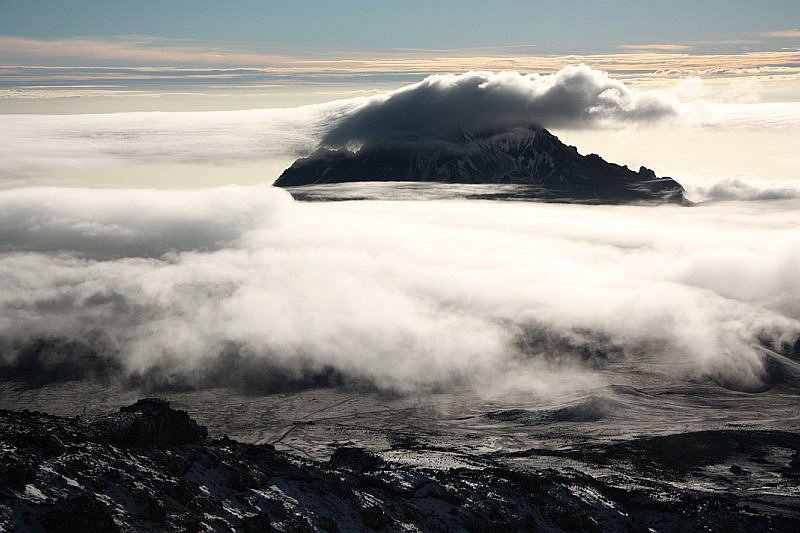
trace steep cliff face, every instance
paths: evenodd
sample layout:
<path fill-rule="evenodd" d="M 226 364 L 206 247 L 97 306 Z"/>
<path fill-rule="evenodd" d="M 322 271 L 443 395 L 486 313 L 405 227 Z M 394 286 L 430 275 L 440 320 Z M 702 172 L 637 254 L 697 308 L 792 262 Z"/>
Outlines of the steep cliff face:
<path fill-rule="evenodd" d="M 474 136 L 465 133 L 454 139 L 409 139 L 364 146 L 357 150 L 320 148 L 308 157 L 298 160 L 280 176 L 274 185 L 284 187 L 318 184 L 376 181 L 411 181 L 466 184 L 514 184 L 530 186 L 532 198 L 556 198 L 618 202 L 650 201 L 685 202 L 684 191 L 681 185 L 670 178 L 657 178 L 654 172 L 642 166 L 637 173 L 625 167 L 607 162 L 595 154 L 583 156 L 574 147 L 566 145 L 544 128 L 530 127 L 492 135 Z"/>

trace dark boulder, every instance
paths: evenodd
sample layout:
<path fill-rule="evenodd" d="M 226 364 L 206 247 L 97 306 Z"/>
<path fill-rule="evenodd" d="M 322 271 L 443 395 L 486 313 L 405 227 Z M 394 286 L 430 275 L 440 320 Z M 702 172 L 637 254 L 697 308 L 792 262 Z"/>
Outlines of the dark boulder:
<path fill-rule="evenodd" d="M 76 532 L 89 533 L 111 533 L 121 531 L 111 511 L 107 505 L 99 501 L 93 496 L 82 494 L 66 501 L 60 502 L 44 513 L 41 519 L 41 523 L 45 531 L 51 532 L 70 533 Z"/>
<path fill-rule="evenodd" d="M 207 429 L 194 421 L 186 411 L 172 409 L 167 401 L 149 398 L 139 400 L 134 404 L 123 408 L 117 413 L 97 418 L 90 423 L 99 440 L 123 446 L 161 446 L 194 443 L 207 437 Z"/>
<path fill-rule="evenodd" d="M 24 492 L 27 484 L 35 481 L 36 469 L 36 465 L 29 457 L 16 457 L 11 454 L 3 458 L 3 464 L 0 465 L 0 481 L 16 492 Z"/>
<path fill-rule="evenodd" d="M 358 472 L 380 469 L 386 465 L 385 461 L 379 456 L 365 449 L 356 447 L 343 447 L 337 449 L 331 457 L 328 463 L 335 468 L 344 468 Z"/>

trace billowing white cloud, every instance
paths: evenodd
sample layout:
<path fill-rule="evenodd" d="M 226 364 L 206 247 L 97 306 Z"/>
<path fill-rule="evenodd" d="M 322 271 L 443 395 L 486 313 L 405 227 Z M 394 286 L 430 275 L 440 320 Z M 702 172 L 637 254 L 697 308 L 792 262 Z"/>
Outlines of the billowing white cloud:
<path fill-rule="evenodd" d="M 223 385 L 264 388 L 327 382 L 361 382 L 385 390 L 416 391 L 460 385 L 491 391 L 509 384 L 544 394 L 556 388 L 581 387 L 604 380 L 594 369 L 616 364 L 677 379 L 709 377 L 726 386 L 754 391 L 783 378 L 766 368 L 758 343 L 786 349 L 800 332 L 800 245 L 796 201 L 709 204 L 693 208 L 597 206 L 465 201 L 296 203 L 285 192 L 264 186 L 207 189 L 186 193 L 153 190 L 23 189 L 0 192 L 0 281 L 0 346 L 5 365 L 34 367 L 40 376 L 105 372 L 154 384 Z"/>
<path fill-rule="evenodd" d="M 749 180 L 739 177 L 731 177 L 708 184 L 693 186 L 691 192 L 694 198 L 704 201 L 751 201 L 800 199 L 800 181 L 779 181 Z"/>
<path fill-rule="evenodd" d="M 433 75 L 418 83 L 366 101 L 361 106 L 331 125 L 323 139 L 324 144 L 339 146 L 352 142 L 366 142 L 405 138 L 410 136 L 428 138 L 454 135 L 463 130 L 471 132 L 504 131 L 517 127 L 535 124 L 548 128 L 588 127 L 608 123 L 631 123 L 656 121 L 678 114 L 678 100 L 668 93 L 655 91 L 635 91 L 604 72 L 582 65 L 567 67 L 552 75 L 522 74 L 515 72 L 470 72 L 458 75 Z"/>
<path fill-rule="evenodd" d="M 209 251 L 228 247 L 241 236 L 242 232 L 268 219 L 282 203 L 273 199 L 278 195 L 266 188 L 223 187 L 213 190 L 129 190 L 97 189 L 88 194 L 85 189 L 57 188 L 29 188 L 11 189 L 0 194 L 0 251 L 13 250 L 76 253 L 90 259 L 107 259 L 129 257 L 160 257 L 166 253 L 199 250 Z M 273 204 L 265 210 L 265 203 L 271 200 Z"/>
<path fill-rule="evenodd" d="M 457 384 L 492 389 L 510 383 L 540 392 L 601 381 L 594 369 L 621 359 L 638 369 L 663 371 L 676 378 L 707 377 L 734 388 L 757 389 L 778 380 L 755 345 L 790 346 L 800 329 L 798 198 L 791 187 L 735 180 L 695 188 L 699 199 L 755 201 L 710 203 L 695 208 L 582 206 L 457 201 L 297 204 L 284 192 L 267 187 L 228 187 L 189 191 L 28 188 L 0 191 L 0 350 L 5 365 L 32 367 L 42 376 L 101 371 L 158 384 L 227 385 L 265 388 L 342 380 L 402 391 L 430 390 Z M 216 164 L 224 179 L 234 181 L 225 162 L 304 152 L 323 142 L 375 141 L 407 135 L 437 137 L 460 129 L 506 128 L 533 122 L 564 128 L 648 124 L 667 119 L 676 127 L 795 128 L 800 109 L 796 104 L 678 104 L 673 93 L 636 91 L 600 72 L 581 66 L 545 76 L 472 72 L 458 76 L 435 76 L 390 94 L 293 109 L 202 113 L 132 113 L 66 116 L 3 116 L 0 131 L 0 178 L 5 179 L 67 167 L 83 168 L 165 162 Z"/>

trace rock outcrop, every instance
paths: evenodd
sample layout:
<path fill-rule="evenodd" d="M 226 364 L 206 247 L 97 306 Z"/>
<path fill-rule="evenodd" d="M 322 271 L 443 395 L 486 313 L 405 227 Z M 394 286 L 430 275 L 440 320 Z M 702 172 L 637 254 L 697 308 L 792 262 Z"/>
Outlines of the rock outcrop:
<path fill-rule="evenodd" d="M 490 135 L 474 136 L 464 133 L 453 139 L 405 139 L 361 146 L 358 150 L 320 148 L 306 158 L 299 159 L 278 178 L 274 185 L 284 187 L 353 182 L 429 182 L 463 184 L 513 184 L 527 187 L 530 199 L 607 203 L 632 202 L 669 202 L 686 203 L 683 187 L 671 178 L 658 178 L 652 170 L 642 167 L 637 171 L 608 162 L 594 154 L 583 156 L 572 146 L 566 145 L 544 128 L 530 127 Z"/>
<path fill-rule="evenodd" d="M 91 429 L 99 440 L 122 446 L 160 446 L 193 443 L 207 437 L 207 430 L 191 419 L 186 411 L 172 409 L 165 400 L 150 398 L 139 400 L 134 404 L 123 408 L 117 413 L 99 417 L 91 421 Z"/>
<path fill-rule="evenodd" d="M 272 445 L 252 445 L 209 437 L 187 414 L 157 400 L 143 400 L 118 412 L 92 419 L 56 417 L 36 412 L 0 411 L 0 531 L 65 531 L 96 532 L 135 531 L 502 531 L 561 530 L 578 531 L 715 530 L 748 531 L 795 530 L 800 516 L 797 488 L 800 477 L 800 441 L 797 434 L 772 431 L 709 431 L 635 440 L 596 447 L 469 455 L 439 448 L 393 446 L 384 452 L 348 447 L 335 451 L 329 462 L 314 462 L 276 451 Z M 696 476 L 717 476 L 714 490 L 708 482 L 696 483 Z M 597 476 L 603 468 L 614 475 Z M 769 489 L 763 490 L 763 479 L 769 479 Z"/>

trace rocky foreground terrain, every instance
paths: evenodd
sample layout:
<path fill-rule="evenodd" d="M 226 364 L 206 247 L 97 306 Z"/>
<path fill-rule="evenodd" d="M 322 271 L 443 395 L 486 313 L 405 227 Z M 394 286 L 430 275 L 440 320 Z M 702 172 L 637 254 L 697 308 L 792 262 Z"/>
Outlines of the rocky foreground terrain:
<path fill-rule="evenodd" d="M 558 450 L 531 449 L 524 451 L 470 455 L 439 448 L 427 448 L 411 441 L 377 453 L 351 446 L 337 448 L 327 462 L 302 459 L 276 450 L 270 444 L 243 444 L 227 438 L 213 438 L 184 411 L 172 409 L 164 400 L 146 399 L 108 415 L 67 418 L 36 412 L 0 411 L 0 530 L 17 531 L 418 531 L 472 531 L 579 530 L 662 531 L 713 530 L 741 531 L 796 530 L 800 518 L 800 435 L 782 431 L 722 430 L 687 433 Z M 502 411 L 493 416 L 514 417 L 514 411 Z"/>

